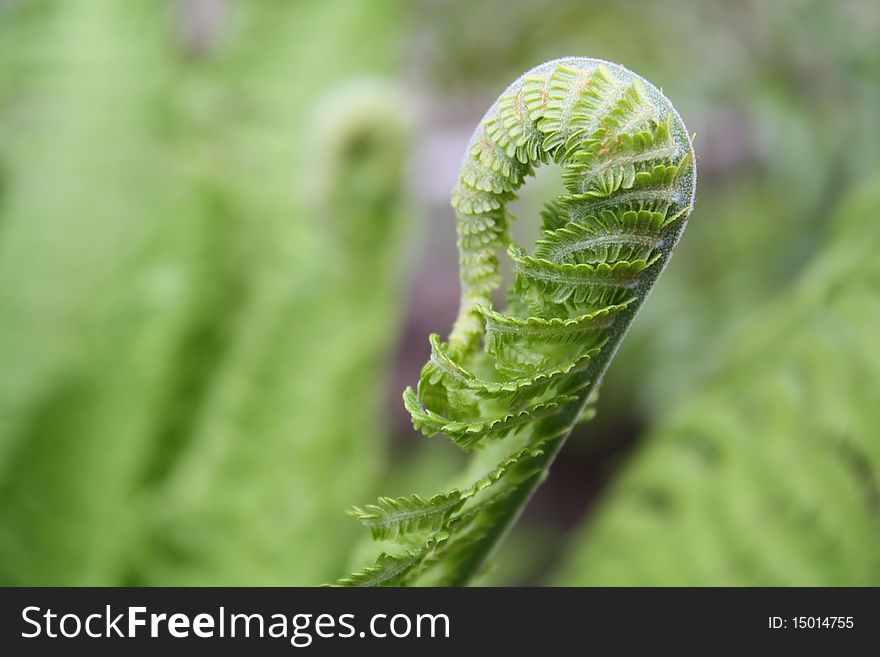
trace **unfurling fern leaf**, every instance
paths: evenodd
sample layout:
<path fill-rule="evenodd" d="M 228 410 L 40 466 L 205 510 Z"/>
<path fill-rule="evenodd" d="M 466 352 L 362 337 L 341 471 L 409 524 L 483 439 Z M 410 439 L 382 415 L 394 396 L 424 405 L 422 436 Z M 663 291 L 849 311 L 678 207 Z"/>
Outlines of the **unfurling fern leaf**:
<path fill-rule="evenodd" d="M 406 545 L 399 554 L 382 554 L 375 565 L 338 583 L 344 585 L 465 584 L 480 568 L 543 479 L 574 424 L 585 417 L 585 411 L 620 342 L 678 242 L 694 201 L 696 178 L 692 144 L 683 122 L 667 99 L 654 86 L 619 65 L 587 58 L 566 58 L 541 65 L 516 80 L 489 110 L 472 138 L 451 200 L 456 212 L 462 288 L 460 312 L 446 344 L 431 336 L 432 357 L 423 369 L 417 390 L 408 388 L 403 396 L 416 428 L 429 436 L 444 433 L 465 450 L 491 446 L 508 450 L 499 464 L 469 487 L 432 497 L 381 498 L 377 504 L 351 510 L 378 538 Z M 509 241 L 507 204 L 535 168 L 552 160 L 562 167 L 567 193 L 546 206 L 541 239 L 533 256 Z M 494 310 L 491 295 L 500 283 L 498 254 L 503 250 L 512 258 L 516 274 L 506 311 Z"/>

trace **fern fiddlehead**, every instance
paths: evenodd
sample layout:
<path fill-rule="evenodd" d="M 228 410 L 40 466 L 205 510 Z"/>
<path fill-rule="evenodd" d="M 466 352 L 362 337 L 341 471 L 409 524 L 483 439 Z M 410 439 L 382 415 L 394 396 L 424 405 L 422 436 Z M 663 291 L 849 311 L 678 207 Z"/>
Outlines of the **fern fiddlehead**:
<path fill-rule="evenodd" d="M 677 112 L 657 88 L 621 66 L 595 59 L 567 58 L 540 65 L 517 79 L 488 111 L 472 137 L 451 199 L 456 215 L 462 293 L 459 313 L 447 342 L 432 334 L 430 361 L 424 366 L 417 389 L 404 391 L 404 401 L 416 428 L 428 436 L 445 434 L 466 451 L 489 446 L 491 454 L 501 451 L 498 463 L 468 485 L 433 497 L 380 498 L 377 503 L 350 510 L 380 540 L 392 541 L 403 547 L 382 554 L 373 566 L 338 582 L 343 585 L 467 584 L 521 512 L 575 424 L 584 417 L 594 393 L 619 344 L 679 240 L 695 198 L 696 175 L 692 142 Z M 532 255 L 510 242 L 508 204 L 536 167 L 552 161 L 561 167 L 567 192 L 545 207 L 540 238 Z M 501 284 L 498 253 L 504 247 L 516 271 L 505 311 L 494 308 L 492 294 Z"/>

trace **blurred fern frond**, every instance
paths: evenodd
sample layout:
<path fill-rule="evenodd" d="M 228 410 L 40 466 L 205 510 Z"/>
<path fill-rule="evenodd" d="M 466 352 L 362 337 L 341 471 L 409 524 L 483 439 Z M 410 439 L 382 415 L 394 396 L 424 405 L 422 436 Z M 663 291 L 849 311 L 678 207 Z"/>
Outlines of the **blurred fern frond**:
<path fill-rule="evenodd" d="M 395 276 L 405 209 L 402 180 L 409 139 L 400 102 L 373 78 L 353 86 L 342 81 L 388 74 L 402 10 L 397 0 L 358 4 L 338 0 L 316 3 L 210 3 L 219 23 L 210 44 L 182 42 L 176 21 L 193 13 L 195 2 L 33 0 L 0 7 L 0 362 L 0 584 L 30 585 L 199 584 L 315 584 L 342 568 L 355 529 L 337 509 L 355 495 L 366 495 L 378 470 L 383 439 L 379 371 L 395 330 Z M 321 170 L 321 186 L 297 185 L 306 166 Z M 342 111 L 323 116 L 314 109 L 330 94 Z M 330 402 L 342 394 L 347 401 L 344 415 Z M 329 538 L 319 543 L 311 539 L 319 529 Z M 322 294 L 315 294 L 313 280 L 323 280 Z"/>
<path fill-rule="evenodd" d="M 556 575 L 556 581 L 569 585 L 880 585 L 880 350 L 876 349 L 880 319 L 880 258 L 880 177 L 875 176 L 850 198 L 837 215 L 831 242 L 792 290 L 762 310 L 726 346 L 726 357 L 710 383 L 686 401 L 645 438 L 646 444 L 608 494 L 607 499 L 574 542 L 569 559 Z"/>

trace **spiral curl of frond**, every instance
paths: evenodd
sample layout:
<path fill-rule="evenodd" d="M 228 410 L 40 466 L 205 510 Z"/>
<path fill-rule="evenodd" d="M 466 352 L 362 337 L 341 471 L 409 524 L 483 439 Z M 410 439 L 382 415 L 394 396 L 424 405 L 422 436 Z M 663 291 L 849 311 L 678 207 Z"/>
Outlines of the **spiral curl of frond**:
<path fill-rule="evenodd" d="M 447 342 L 432 334 L 430 360 L 424 367 L 416 390 L 407 387 L 403 397 L 416 429 L 428 436 L 445 434 L 466 451 L 504 442 L 512 447 L 499 465 L 469 488 L 431 497 L 381 498 L 378 503 L 350 512 L 372 530 L 374 538 L 398 541 L 408 547 L 401 555 L 382 554 L 375 565 L 339 584 L 464 584 L 476 573 L 542 480 L 573 425 L 582 419 L 621 340 L 679 241 L 695 199 L 696 173 L 692 141 L 678 113 L 657 88 L 621 66 L 596 59 L 568 58 L 545 63 L 518 78 L 488 111 L 471 139 L 452 197 L 458 235 L 462 303 Z M 566 193 L 545 206 L 541 236 L 532 255 L 512 242 L 507 232 L 512 218 L 506 207 L 537 166 L 553 161 L 561 167 Z M 499 255 L 503 251 L 511 259 L 515 274 L 506 309 L 495 309 L 491 294 L 500 286 Z"/>

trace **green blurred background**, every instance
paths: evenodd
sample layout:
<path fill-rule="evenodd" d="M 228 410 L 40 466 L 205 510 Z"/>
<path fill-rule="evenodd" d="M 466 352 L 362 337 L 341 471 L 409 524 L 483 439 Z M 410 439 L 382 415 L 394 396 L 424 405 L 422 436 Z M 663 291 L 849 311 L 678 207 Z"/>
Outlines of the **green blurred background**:
<path fill-rule="evenodd" d="M 381 494 L 432 494 L 463 465 L 449 441 L 423 439 L 413 432 L 398 396 L 428 357 L 427 334 L 449 329 L 459 297 L 454 228 L 448 196 L 470 133 L 489 104 L 521 72 L 555 56 L 580 55 L 618 61 L 662 87 L 697 138 L 699 198 L 685 238 L 603 383 L 597 419 L 579 428 L 481 584 L 880 584 L 880 50 L 880 6 L 874 0 L 683 2 L 308 0 L 1 0 L 0 5 L 0 585 L 306 585 L 332 581 L 370 556 L 372 547 L 343 509 Z M 539 206 L 561 187 L 550 166 L 527 186 L 516 205 L 518 239 L 535 239 Z"/>

